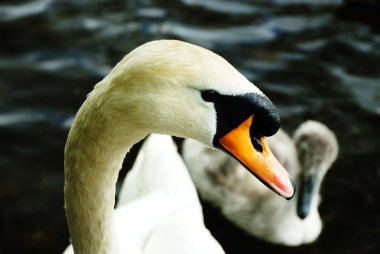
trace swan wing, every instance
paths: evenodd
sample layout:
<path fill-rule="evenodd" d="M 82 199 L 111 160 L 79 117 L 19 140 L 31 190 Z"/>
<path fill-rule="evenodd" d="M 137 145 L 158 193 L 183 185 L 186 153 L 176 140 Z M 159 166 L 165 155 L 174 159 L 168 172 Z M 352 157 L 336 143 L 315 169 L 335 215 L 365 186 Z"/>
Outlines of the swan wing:
<path fill-rule="evenodd" d="M 149 136 L 143 145 L 132 169 L 128 174 L 123 184 L 117 209 L 115 213 L 115 217 L 121 250 L 131 253 L 142 253 L 146 254 L 161 253 L 169 254 L 173 253 L 216 253 L 224 253 L 221 247 L 206 228 L 204 224 L 201 206 L 195 188 L 185 165 L 177 150 L 176 146 L 170 136 L 153 134 Z"/>
<path fill-rule="evenodd" d="M 178 153 L 177 148 L 171 137 L 166 135 L 152 134 L 145 141 L 137 157 L 136 162 L 124 181 L 120 192 L 118 206 L 124 205 L 133 200 L 154 192 L 163 192 L 169 196 L 181 196 L 181 200 L 186 200 L 190 202 L 197 203 L 198 198 L 196 190 L 185 165 L 182 159 Z"/>

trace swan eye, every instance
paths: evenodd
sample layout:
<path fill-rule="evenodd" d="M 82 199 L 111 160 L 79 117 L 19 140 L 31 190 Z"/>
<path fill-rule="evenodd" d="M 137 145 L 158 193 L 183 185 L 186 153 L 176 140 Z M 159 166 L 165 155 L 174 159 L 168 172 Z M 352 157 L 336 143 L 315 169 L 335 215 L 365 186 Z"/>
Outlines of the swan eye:
<path fill-rule="evenodd" d="M 201 92 L 202 99 L 209 102 L 212 102 L 216 101 L 217 98 L 219 94 L 214 90 L 206 90 Z"/>

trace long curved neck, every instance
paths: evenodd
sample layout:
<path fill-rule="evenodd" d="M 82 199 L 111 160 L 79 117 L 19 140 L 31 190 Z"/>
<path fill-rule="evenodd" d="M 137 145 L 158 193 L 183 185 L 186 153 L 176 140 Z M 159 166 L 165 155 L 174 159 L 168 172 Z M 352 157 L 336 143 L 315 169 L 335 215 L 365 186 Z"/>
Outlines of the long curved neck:
<path fill-rule="evenodd" d="M 120 114 L 113 114 L 112 106 L 105 101 L 100 101 L 97 92 L 90 95 L 79 111 L 71 129 L 65 149 L 65 185 L 64 190 L 66 214 L 72 243 L 75 253 L 79 254 L 86 253 L 119 253 L 118 240 L 114 228 L 113 215 L 115 199 L 115 186 L 120 168 L 125 155 L 134 144 L 143 138 L 146 134 L 136 128 L 133 124 L 128 122 L 128 112 L 124 112 L 123 119 L 120 119 Z M 107 107 L 107 112 L 102 109 Z"/>

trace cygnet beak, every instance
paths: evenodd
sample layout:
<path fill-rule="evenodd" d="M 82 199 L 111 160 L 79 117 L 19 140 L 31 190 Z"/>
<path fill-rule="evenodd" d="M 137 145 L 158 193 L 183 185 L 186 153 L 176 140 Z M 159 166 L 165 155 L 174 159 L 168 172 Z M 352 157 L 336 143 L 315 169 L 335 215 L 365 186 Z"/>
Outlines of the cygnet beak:
<path fill-rule="evenodd" d="M 314 195 L 314 191 L 315 189 L 317 176 L 314 174 L 306 176 L 302 176 L 301 182 L 301 186 L 298 199 L 297 200 L 297 214 L 301 219 L 305 219 L 308 216 L 313 199 Z"/>

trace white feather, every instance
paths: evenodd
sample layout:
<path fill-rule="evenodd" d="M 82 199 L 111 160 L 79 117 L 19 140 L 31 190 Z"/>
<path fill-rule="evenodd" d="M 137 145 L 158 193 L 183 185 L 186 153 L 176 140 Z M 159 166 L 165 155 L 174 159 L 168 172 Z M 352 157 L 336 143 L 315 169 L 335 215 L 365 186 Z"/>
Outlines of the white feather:
<path fill-rule="evenodd" d="M 158 253 L 172 254 L 177 253 L 201 253 L 224 253 L 221 247 L 204 226 L 202 209 L 194 186 L 187 170 L 170 136 L 154 134 L 149 136 L 140 150 L 134 165 L 124 180 L 115 214 L 115 220 L 117 235 L 119 239 L 120 248 L 123 253 L 143 254 Z M 65 252 L 65 254 L 73 253 L 71 245 Z"/>

